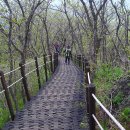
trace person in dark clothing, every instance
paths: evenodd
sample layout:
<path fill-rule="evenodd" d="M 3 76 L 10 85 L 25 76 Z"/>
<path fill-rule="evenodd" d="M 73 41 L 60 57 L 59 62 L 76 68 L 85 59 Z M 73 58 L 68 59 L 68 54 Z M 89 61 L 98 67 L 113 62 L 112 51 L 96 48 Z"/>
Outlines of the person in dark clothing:
<path fill-rule="evenodd" d="M 54 46 L 55 48 L 55 52 L 59 54 L 59 48 L 60 50 L 59 45 L 58 42 L 57 44 L 56 42 Z"/>
<path fill-rule="evenodd" d="M 65 62 L 66 64 L 70 64 L 71 53 L 71 49 L 70 46 L 67 46 L 66 50 L 65 48 Z"/>

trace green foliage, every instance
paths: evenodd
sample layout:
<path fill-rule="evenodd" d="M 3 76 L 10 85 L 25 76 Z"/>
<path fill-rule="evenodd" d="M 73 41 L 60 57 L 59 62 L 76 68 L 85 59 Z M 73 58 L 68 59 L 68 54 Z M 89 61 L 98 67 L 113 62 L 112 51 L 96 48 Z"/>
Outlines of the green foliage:
<path fill-rule="evenodd" d="M 3 8 L 0 8 L 0 12 L 7 13 L 7 9 Z M 2 16 L 1 15 L 1 17 L 2 17 Z"/>
<path fill-rule="evenodd" d="M 106 119 L 102 120 L 100 120 L 101 126 L 102 126 L 104 130 L 109 130 L 108 126 L 109 122 L 108 124 L 109 121 Z"/>
<path fill-rule="evenodd" d="M 130 70 L 128 70 L 128 75 L 130 75 Z"/>
<path fill-rule="evenodd" d="M 125 49 L 125 50 L 127 54 L 129 59 L 130 59 L 130 46 L 127 46 Z"/>
<path fill-rule="evenodd" d="M 13 17 L 12 22 L 18 24 L 16 25 L 20 25 L 24 22 L 26 22 L 24 21 L 27 19 L 23 18 L 18 19 L 14 18 Z"/>
<path fill-rule="evenodd" d="M 120 92 L 114 97 L 113 102 L 115 105 L 119 105 L 123 100 L 123 96 L 124 96 L 122 92 Z"/>
<path fill-rule="evenodd" d="M 8 110 L 4 108 L 0 108 L 0 127 L 1 129 L 4 125 L 6 121 L 7 122 L 9 119 L 9 111 Z"/>
<path fill-rule="evenodd" d="M 109 99 L 107 95 L 107 90 L 108 92 L 111 88 L 113 84 L 113 82 L 120 78 L 123 74 L 124 73 L 122 69 L 118 67 L 113 67 L 109 64 L 104 64 L 98 68 L 95 73 L 94 84 L 95 84 L 97 89 L 96 92 L 97 90 L 97 95 L 100 100 L 102 103 L 106 103 L 107 102 L 108 104 Z"/>
<path fill-rule="evenodd" d="M 87 128 L 86 123 L 81 122 L 80 124 L 80 128 Z"/>
<path fill-rule="evenodd" d="M 36 72 L 34 72 L 30 74 L 27 79 L 28 79 L 28 83 L 29 89 L 31 96 L 35 96 L 37 93 L 39 89 L 38 82 L 36 74 Z"/>
<path fill-rule="evenodd" d="M 96 70 L 94 82 L 96 85 L 96 87 L 101 88 L 106 88 L 106 89 L 111 87 L 113 82 L 114 81 L 120 78 L 123 74 L 123 70 L 119 67 L 113 67 L 109 64 L 104 64 Z"/>
<path fill-rule="evenodd" d="M 130 108 L 128 107 L 126 107 L 122 112 L 121 114 L 121 118 L 122 120 L 130 122 Z"/>
<path fill-rule="evenodd" d="M 126 84 L 130 87 L 130 83 Z"/>

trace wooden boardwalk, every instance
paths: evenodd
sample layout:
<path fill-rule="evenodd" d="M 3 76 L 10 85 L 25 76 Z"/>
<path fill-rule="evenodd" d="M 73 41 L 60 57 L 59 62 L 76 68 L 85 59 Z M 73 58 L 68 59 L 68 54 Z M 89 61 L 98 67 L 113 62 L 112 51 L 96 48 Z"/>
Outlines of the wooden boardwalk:
<path fill-rule="evenodd" d="M 85 93 L 84 89 L 81 85 L 80 82 L 82 82 L 83 78 L 82 72 L 72 63 L 69 65 L 65 65 L 64 61 L 65 60 L 61 58 L 59 62 L 60 62 L 56 72 L 52 78 L 46 85 L 38 94 L 36 97 L 26 104 L 25 108 L 21 111 L 16 114 L 16 116 L 15 120 L 8 123 L 3 129 L 4 130 L 86 130 L 85 128 L 81 128 L 81 125 L 80 125 L 82 121 L 85 116 L 86 110 L 85 112 L 86 105 L 84 104 L 85 100 Z"/>

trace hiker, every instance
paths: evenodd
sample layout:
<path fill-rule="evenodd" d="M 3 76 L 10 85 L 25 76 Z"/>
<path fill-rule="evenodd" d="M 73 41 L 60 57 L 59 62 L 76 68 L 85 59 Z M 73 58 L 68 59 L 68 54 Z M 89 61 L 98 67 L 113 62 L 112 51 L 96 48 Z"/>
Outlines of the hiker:
<path fill-rule="evenodd" d="M 55 52 L 59 54 L 59 48 L 60 50 L 58 42 L 57 42 L 54 44 Z"/>
<path fill-rule="evenodd" d="M 64 52 L 65 52 L 65 62 L 66 64 L 70 64 L 71 53 L 71 49 L 69 45 L 68 45 Z"/>

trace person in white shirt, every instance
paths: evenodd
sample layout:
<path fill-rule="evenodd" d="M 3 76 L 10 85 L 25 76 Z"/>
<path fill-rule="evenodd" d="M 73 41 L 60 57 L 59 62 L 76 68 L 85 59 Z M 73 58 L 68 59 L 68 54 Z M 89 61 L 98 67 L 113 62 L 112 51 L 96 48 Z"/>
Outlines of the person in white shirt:
<path fill-rule="evenodd" d="M 66 49 L 65 50 L 65 62 L 66 64 L 70 64 L 71 53 L 71 49 L 69 45 L 68 45 Z"/>

